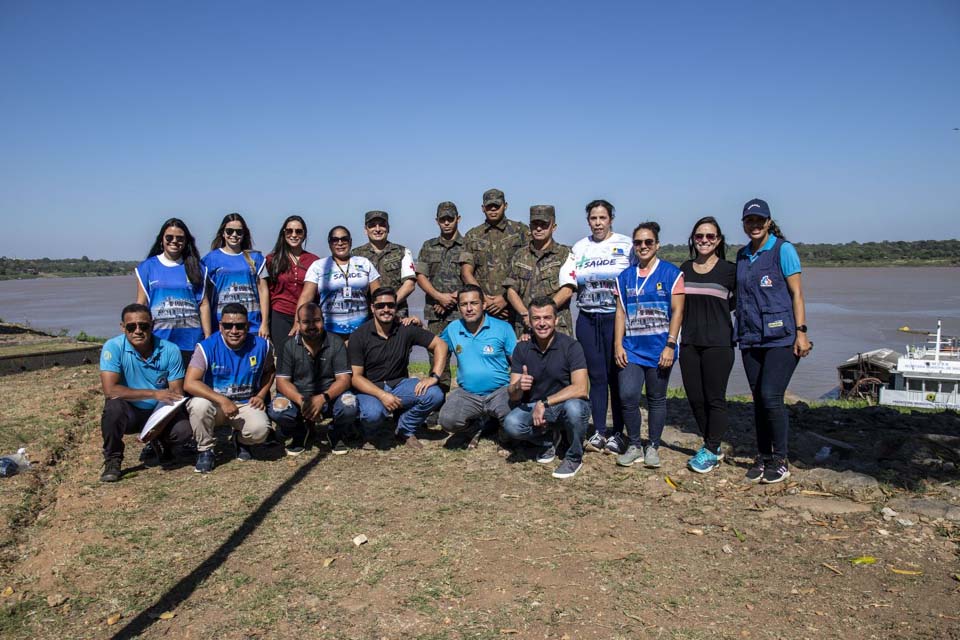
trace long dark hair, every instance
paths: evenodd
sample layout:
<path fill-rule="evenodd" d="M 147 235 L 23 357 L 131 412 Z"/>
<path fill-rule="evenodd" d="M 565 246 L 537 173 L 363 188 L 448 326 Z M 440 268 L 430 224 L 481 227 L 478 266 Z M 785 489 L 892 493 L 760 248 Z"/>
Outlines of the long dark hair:
<path fill-rule="evenodd" d="M 695 245 L 694 236 L 698 227 L 704 224 L 709 224 L 714 226 L 717 232 L 718 242 L 715 252 L 719 259 L 725 260 L 725 237 L 722 232 L 719 224 L 713 216 L 705 216 L 700 219 L 694 224 L 688 239 L 689 256 L 692 260 L 697 257 L 697 253 Z"/>
<path fill-rule="evenodd" d="M 189 230 L 185 222 L 178 218 L 170 218 L 161 225 L 160 230 L 147 256 L 148 258 L 163 253 L 163 237 L 167 229 L 171 227 L 181 229 L 185 235 L 183 248 L 181 254 L 184 268 L 188 279 L 193 286 L 198 288 L 202 283 L 202 275 L 200 267 L 200 257 L 195 243 L 195 239 Z"/>
<path fill-rule="evenodd" d="M 768 230 L 769 234 L 770 234 L 783 240 L 783 241 L 787 241 L 787 239 L 774 220 L 771 217 L 770 224 Z"/>
<path fill-rule="evenodd" d="M 241 243 L 241 250 L 245 251 L 252 249 L 253 243 L 249 229 L 243 217 L 238 213 L 234 212 L 226 215 L 222 220 L 214 238 L 211 244 L 211 250 L 221 249 L 225 244 L 223 237 L 224 229 L 229 222 L 238 221 L 242 224 L 244 234 Z"/>
<path fill-rule="evenodd" d="M 289 247 L 285 240 L 285 231 L 287 224 L 292 221 L 298 221 L 303 227 L 304 233 L 301 247 L 305 247 L 308 233 L 307 224 L 301 216 L 297 215 L 291 215 L 286 218 L 281 226 L 276 243 L 270 255 L 272 256 L 268 271 L 269 278 L 274 280 L 287 271 L 290 266 L 291 261 Z"/>

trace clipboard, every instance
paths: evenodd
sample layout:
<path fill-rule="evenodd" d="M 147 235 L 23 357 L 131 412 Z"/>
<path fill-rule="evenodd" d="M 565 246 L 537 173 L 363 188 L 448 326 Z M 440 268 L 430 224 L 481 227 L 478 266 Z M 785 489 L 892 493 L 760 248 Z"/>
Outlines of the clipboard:
<path fill-rule="evenodd" d="M 167 404 L 159 403 L 143 427 L 138 437 L 139 441 L 146 443 L 155 439 L 177 411 L 183 406 L 187 399 L 185 397 L 172 404 Z"/>

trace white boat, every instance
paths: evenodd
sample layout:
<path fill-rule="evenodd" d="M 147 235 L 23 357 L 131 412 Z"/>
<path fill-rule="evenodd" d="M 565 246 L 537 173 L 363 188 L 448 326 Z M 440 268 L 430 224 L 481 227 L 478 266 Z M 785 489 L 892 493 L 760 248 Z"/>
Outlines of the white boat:
<path fill-rule="evenodd" d="M 906 354 L 899 357 L 888 384 L 880 389 L 879 403 L 883 405 L 919 408 L 960 410 L 960 338 L 943 336 L 941 330 L 941 324 L 938 319 L 937 332 L 928 334 L 925 344 L 917 346 L 907 346 Z"/>

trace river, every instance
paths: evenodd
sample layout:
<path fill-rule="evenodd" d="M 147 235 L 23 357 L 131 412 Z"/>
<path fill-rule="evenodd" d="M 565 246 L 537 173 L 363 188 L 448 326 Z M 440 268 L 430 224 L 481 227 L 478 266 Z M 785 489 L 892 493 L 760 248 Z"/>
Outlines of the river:
<path fill-rule="evenodd" d="M 809 335 L 815 346 L 810 356 L 801 362 L 790 384 L 790 392 L 805 398 L 820 398 L 829 395 L 837 385 L 836 365 L 856 353 L 880 347 L 890 347 L 901 351 L 913 336 L 897 332 L 898 327 L 908 326 L 912 329 L 934 330 L 938 318 L 942 318 L 944 333 L 960 335 L 960 270 L 953 268 L 898 267 L 894 268 L 806 268 L 803 273 Z M 82 330 L 90 335 L 111 336 L 119 333 L 119 310 L 134 299 L 135 283 L 133 276 L 96 278 L 64 278 L 0 281 L 0 318 L 8 322 L 26 323 L 36 328 L 57 332 L 65 330 L 73 335 Z M 747 393 L 748 388 L 739 362 L 735 365 L 729 388 L 731 394 Z M 411 300 L 411 310 L 419 315 L 424 299 L 419 288 Z M 672 384 L 680 384 L 679 370 L 674 370 Z M 425 353 L 418 353 L 413 359 L 424 359 Z"/>

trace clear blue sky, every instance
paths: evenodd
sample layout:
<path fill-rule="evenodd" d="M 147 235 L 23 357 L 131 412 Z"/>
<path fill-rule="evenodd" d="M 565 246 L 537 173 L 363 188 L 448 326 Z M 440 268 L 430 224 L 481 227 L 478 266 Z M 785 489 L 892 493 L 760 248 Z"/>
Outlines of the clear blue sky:
<path fill-rule="evenodd" d="M 284 216 L 300 212 L 312 227 L 309 247 L 323 253 L 326 229 L 341 222 L 362 238 L 362 212 L 376 208 L 392 213 L 392 239 L 417 249 L 434 231 L 436 202 L 451 199 L 459 205 L 465 229 L 479 222 L 481 193 L 494 185 L 506 191 L 511 217 L 526 219 L 530 204 L 556 204 L 560 240 L 571 242 L 587 233 L 582 205 L 601 196 L 618 206 L 617 230 L 628 233 L 641 219 L 659 220 L 666 243 L 682 241 L 699 215 L 715 214 L 738 241 L 740 206 L 754 195 L 766 198 L 789 238 L 806 242 L 960 237 L 960 27 L 960 4 L 954 0 L 903 2 L 486 2 L 482 3 L 428 2 L 44 2 L 0 0 L 0 256 L 139 258 L 145 254 L 164 217 L 182 216 L 205 246 L 223 214 L 238 210 L 246 216 L 258 248 L 269 250 Z"/>

